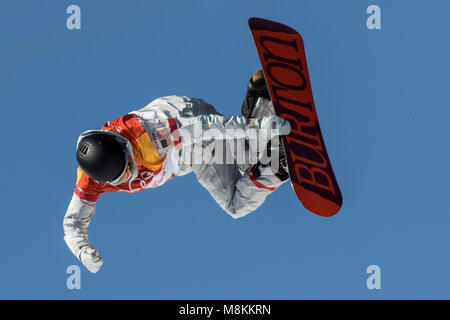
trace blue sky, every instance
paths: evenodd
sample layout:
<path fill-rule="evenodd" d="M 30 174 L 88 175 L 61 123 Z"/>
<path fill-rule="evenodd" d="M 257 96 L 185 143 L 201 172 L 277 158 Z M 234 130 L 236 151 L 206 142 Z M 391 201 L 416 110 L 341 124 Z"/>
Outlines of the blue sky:
<path fill-rule="evenodd" d="M 1 225 L 0 299 L 347 299 L 450 298 L 450 266 L 449 165 L 448 123 L 449 109 L 448 81 L 450 48 L 447 31 L 448 1 L 263 1 L 211 1 L 189 0 L 167 1 L 9 1 L 0 4 L 0 104 L 2 143 Z M 97 275 L 82 268 L 81 290 L 66 289 L 66 267 L 79 263 L 63 242 L 62 220 L 73 192 L 76 175 L 75 144 L 79 134 L 141 107 L 160 96 L 175 94 L 203 98 L 227 116 L 239 114 L 247 80 L 260 65 L 246 21 L 253 15 L 282 22 L 299 31 L 304 38 L 314 97 L 327 149 L 342 190 L 345 205 L 334 218 L 322 218 L 304 210 L 288 183 L 272 194 L 261 208 L 244 218 L 233 220 L 217 205 L 192 174 L 178 178 L 161 187 L 136 194 L 117 193 L 101 195 L 88 235 L 106 261 Z M 66 8 L 73 3 L 81 6 L 82 30 L 66 30 Z M 382 30 L 368 30 L 366 8 L 372 4 L 380 5 Z M 381 290 L 368 290 L 366 267 L 376 264 L 381 267 Z"/>

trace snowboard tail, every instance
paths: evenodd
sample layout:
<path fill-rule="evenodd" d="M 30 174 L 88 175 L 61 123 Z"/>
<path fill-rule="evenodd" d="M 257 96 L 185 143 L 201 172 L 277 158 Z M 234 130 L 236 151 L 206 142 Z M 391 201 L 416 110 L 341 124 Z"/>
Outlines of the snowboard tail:
<path fill-rule="evenodd" d="M 272 21 L 259 18 L 249 18 L 249 24 L 262 66 L 269 91 L 277 115 L 289 121 L 291 126 L 290 135 L 282 137 L 287 159 L 290 179 L 297 196 L 306 209 L 321 216 L 331 216 L 337 213 L 342 205 L 342 195 L 328 156 L 319 123 L 313 99 L 309 75 L 307 67 L 303 41 L 299 33 L 288 26 Z"/>

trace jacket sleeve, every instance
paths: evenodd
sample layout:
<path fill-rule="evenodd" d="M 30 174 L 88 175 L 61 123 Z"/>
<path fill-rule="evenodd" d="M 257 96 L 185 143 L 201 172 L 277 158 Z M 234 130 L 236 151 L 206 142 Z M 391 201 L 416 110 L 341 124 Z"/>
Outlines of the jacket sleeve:
<path fill-rule="evenodd" d="M 184 145 L 199 144 L 205 141 L 209 141 L 213 138 L 218 140 L 227 139 L 262 139 L 267 141 L 276 136 L 289 134 L 290 126 L 289 122 L 273 114 L 258 118 L 248 119 L 242 116 L 224 116 L 220 114 L 210 105 L 201 99 L 174 96 L 170 96 L 157 99 L 138 111 L 131 112 L 140 117 L 143 125 L 152 138 L 151 132 L 155 132 L 162 127 L 169 127 L 176 141 L 176 136 L 180 137 Z M 262 145 L 266 144 L 263 140 Z"/>
<path fill-rule="evenodd" d="M 75 256 L 80 260 L 80 249 L 86 246 L 92 246 L 88 239 L 87 230 L 96 207 L 96 202 L 92 202 L 84 200 L 74 193 L 66 213 L 63 221 L 64 235 L 64 239 L 67 245 Z"/>
<path fill-rule="evenodd" d="M 89 225 L 95 210 L 96 202 L 93 202 L 81 199 L 78 195 L 74 193 L 63 221 L 64 235 L 65 233 L 64 239 L 67 245 L 75 256 L 77 257 L 90 272 L 95 273 L 99 271 L 103 263 L 103 259 L 93 245 L 88 241 L 87 228 Z"/>
<path fill-rule="evenodd" d="M 220 140 L 225 139 L 253 139 L 262 138 L 268 141 L 276 136 L 289 134 L 290 126 L 289 122 L 275 115 L 266 116 L 262 118 L 254 118 L 250 119 L 240 116 L 226 116 L 211 114 L 209 115 L 202 115 L 190 118 L 180 119 L 181 124 L 178 129 L 181 140 L 189 141 L 196 144 L 206 140 L 207 142 L 213 138 Z"/>

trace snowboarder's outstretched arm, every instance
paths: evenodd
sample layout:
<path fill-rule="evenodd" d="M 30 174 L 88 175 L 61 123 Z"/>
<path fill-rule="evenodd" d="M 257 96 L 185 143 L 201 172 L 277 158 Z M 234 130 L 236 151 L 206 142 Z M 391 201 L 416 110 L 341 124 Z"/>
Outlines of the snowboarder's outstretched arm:
<path fill-rule="evenodd" d="M 252 137 L 256 138 L 258 136 L 262 137 L 268 140 L 276 136 L 289 134 L 290 126 L 289 122 L 275 115 L 271 115 L 258 119 L 248 119 L 242 116 L 226 116 L 211 114 L 209 115 L 200 115 L 196 117 L 181 119 L 182 124 L 180 129 L 180 133 L 182 137 L 186 138 L 185 133 L 188 133 L 188 137 L 192 139 L 190 142 L 196 144 L 200 143 L 204 140 L 210 140 L 211 136 L 203 134 L 208 130 L 212 133 L 215 139 L 248 139 Z M 198 128 L 197 132 L 202 134 L 196 134 L 196 125 Z M 252 135 L 251 130 L 256 130 Z"/>
<path fill-rule="evenodd" d="M 169 118 L 177 122 L 177 127 L 178 133 L 181 137 L 184 144 L 197 144 L 211 140 L 211 135 L 216 139 L 241 139 L 256 138 L 255 133 L 269 140 L 275 136 L 288 134 L 290 130 L 290 123 L 274 114 L 268 115 L 261 118 L 248 119 L 243 116 L 225 116 L 217 112 L 214 107 L 202 100 L 197 98 L 190 98 L 183 96 L 169 96 L 159 98 L 153 101 L 145 107 L 137 111 L 131 112 L 141 117 L 142 123 L 148 132 L 155 131 L 155 123 L 161 121 L 156 127 L 170 127 L 164 122 Z"/>
<path fill-rule="evenodd" d="M 87 228 L 95 211 L 96 203 L 84 200 L 74 193 L 63 221 L 64 235 L 65 233 L 64 239 L 67 245 L 75 256 L 78 258 L 89 271 L 95 273 L 99 270 L 103 263 L 103 259 L 93 245 L 88 241 Z"/>

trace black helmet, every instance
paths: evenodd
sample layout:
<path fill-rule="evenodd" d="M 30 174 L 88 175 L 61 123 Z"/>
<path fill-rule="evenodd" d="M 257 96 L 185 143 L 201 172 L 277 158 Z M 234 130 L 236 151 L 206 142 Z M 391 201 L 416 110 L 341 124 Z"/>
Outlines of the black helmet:
<path fill-rule="evenodd" d="M 121 142 L 117 137 L 110 133 L 106 132 L 97 131 L 84 136 L 82 135 L 79 140 L 76 155 L 77 161 L 83 171 L 90 177 L 99 182 L 110 182 L 120 177 L 126 170 L 128 160 L 127 153 L 126 142 Z"/>

